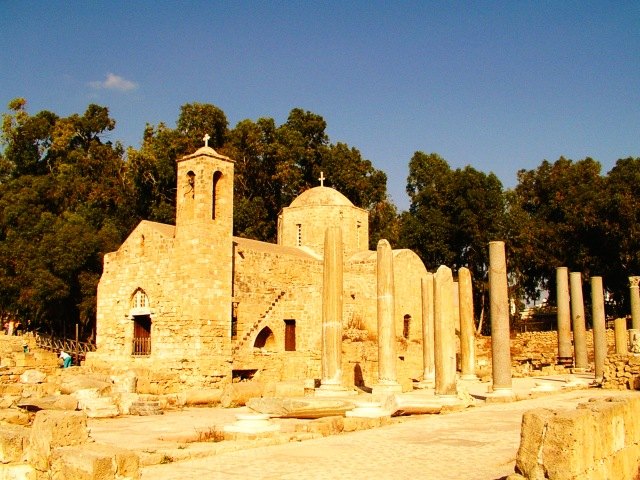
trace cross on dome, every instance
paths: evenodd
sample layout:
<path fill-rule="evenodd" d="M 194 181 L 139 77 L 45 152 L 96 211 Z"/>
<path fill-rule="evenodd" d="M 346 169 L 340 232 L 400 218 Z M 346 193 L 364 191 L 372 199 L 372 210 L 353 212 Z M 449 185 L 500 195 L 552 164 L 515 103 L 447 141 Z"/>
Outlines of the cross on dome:
<path fill-rule="evenodd" d="M 209 134 L 205 134 L 205 136 L 203 138 L 204 144 L 205 142 L 205 147 L 209 147 L 208 142 L 211 137 L 210 138 Z"/>
<path fill-rule="evenodd" d="M 322 171 L 321 170 L 321 174 L 319 179 L 318 179 L 320 182 L 320 186 L 323 187 L 324 185 L 324 181 L 326 178 L 324 176 Z"/>

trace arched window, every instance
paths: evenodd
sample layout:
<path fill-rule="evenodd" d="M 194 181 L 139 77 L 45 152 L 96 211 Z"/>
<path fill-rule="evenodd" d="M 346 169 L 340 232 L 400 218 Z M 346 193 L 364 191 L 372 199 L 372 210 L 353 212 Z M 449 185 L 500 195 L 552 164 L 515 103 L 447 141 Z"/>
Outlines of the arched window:
<path fill-rule="evenodd" d="M 216 206 L 218 198 L 217 199 L 218 191 L 218 184 L 223 174 L 219 171 L 215 171 L 213 175 L 212 184 L 212 219 L 215 220 L 216 216 Z"/>
<path fill-rule="evenodd" d="M 134 292 L 131 301 L 131 308 L 137 310 L 148 309 L 149 305 L 149 301 L 147 296 L 143 289 L 139 288 Z"/>
<path fill-rule="evenodd" d="M 189 171 L 188 173 L 187 171 L 187 187 L 185 195 L 191 195 L 191 198 L 194 198 L 195 194 L 195 190 L 196 176 L 194 172 L 193 171 Z"/>

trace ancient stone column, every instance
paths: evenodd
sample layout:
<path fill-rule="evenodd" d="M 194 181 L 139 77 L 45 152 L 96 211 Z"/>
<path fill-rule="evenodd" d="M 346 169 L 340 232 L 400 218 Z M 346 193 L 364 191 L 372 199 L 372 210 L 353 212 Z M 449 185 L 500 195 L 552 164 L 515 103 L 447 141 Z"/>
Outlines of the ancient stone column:
<path fill-rule="evenodd" d="M 575 369 L 586 370 L 588 367 L 588 358 L 586 338 L 586 332 L 584 308 L 581 274 L 580 272 L 572 272 L 569 274 L 570 280 L 570 292 L 571 310 L 573 330 L 574 345 L 575 363 Z"/>
<path fill-rule="evenodd" d="M 489 245 L 489 277 L 491 332 L 493 392 L 502 395 L 512 395 L 511 357 L 510 344 L 509 306 L 505 246 L 503 241 L 491 241 Z"/>
<path fill-rule="evenodd" d="M 377 315 L 378 337 L 378 383 L 373 388 L 373 393 L 398 392 L 402 390 L 400 385 L 397 381 L 396 362 L 396 345 L 395 314 L 393 255 L 391 247 L 388 241 L 383 239 L 378 242 L 377 251 Z"/>
<path fill-rule="evenodd" d="M 424 368 L 423 379 L 420 383 L 422 387 L 433 387 L 435 383 L 434 336 L 434 279 L 432 273 L 427 273 L 426 277 L 421 280 L 422 310 L 423 364 Z"/>
<path fill-rule="evenodd" d="M 443 265 L 437 269 L 434 280 L 434 314 L 435 374 L 435 394 L 443 396 L 453 396 L 457 395 L 456 380 L 456 346 L 453 278 L 451 269 Z"/>
<path fill-rule="evenodd" d="M 558 358 L 557 360 L 559 365 L 571 366 L 572 361 L 571 328 L 569 291 L 568 276 L 568 270 L 565 266 L 556 268 L 557 302 Z"/>
<path fill-rule="evenodd" d="M 630 288 L 630 302 L 632 321 L 632 329 L 640 329 L 640 294 L 639 292 L 640 276 L 629 276 Z"/>
<path fill-rule="evenodd" d="M 591 278 L 592 310 L 593 332 L 594 355 L 595 371 L 595 381 L 601 383 L 603 379 L 604 367 L 607 351 L 606 326 L 602 277 L 596 276 Z"/>
<path fill-rule="evenodd" d="M 461 267 L 458 272 L 459 313 L 460 319 L 460 343 L 461 375 L 461 379 L 466 380 L 473 380 L 477 379 L 475 372 L 475 328 L 473 312 L 473 293 L 472 288 L 471 273 L 467 267 Z"/>
<path fill-rule="evenodd" d="M 628 354 L 627 326 L 626 318 L 618 318 L 614 320 L 615 346 L 615 350 L 616 354 Z"/>
<path fill-rule="evenodd" d="M 342 363 L 341 359 L 342 349 L 343 282 L 343 252 L 342 231 L 340 227 L 328 227 L 325 232 L 323 280 L 322 327 L 322 374 L 320 390 L 343 390 L 342 383 Z"/>

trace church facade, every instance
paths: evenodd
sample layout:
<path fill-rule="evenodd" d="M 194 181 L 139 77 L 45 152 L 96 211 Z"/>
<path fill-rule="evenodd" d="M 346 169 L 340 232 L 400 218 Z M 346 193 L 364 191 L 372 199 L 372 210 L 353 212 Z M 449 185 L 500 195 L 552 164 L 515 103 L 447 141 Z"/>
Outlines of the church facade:
<path fill-rule="evenodd" d="M 325 231 L 330 226 L 341 226 L 344 249 L 343 302 L 343 332 L 356 331 L 374 341 L 377 332 L 376 252 L 368 250 L 368 214 L 334 189 L 322 185 L 305 191 L 281 212 L 278 221 L 278 244 L 233 237 L 233 161 L 206 146 L 178 160 L 176 226 L 142 220 L 117 251 L 105 255 L 103 273 L 98 287 L 96 351 L 87 356 L 87 364 L 112 370 L 134 370 L 149 380 L 167 376 L 178 379 L 172 389 L 207 386 L 230 382 L 235 378 L 259 378 L 275 381 L 318 379 L 321 371 L 323 255 Z M 420 283 L 427 271 L 418 256 L 410 250 L 394 250 L 396 331 L 400 342 L 417 345 L 416 353 L 421 356 L 422 318 Z M 343 354 L 344 384 L 354 383 L 353 365 L 367 364 L 368 376 L 375 376 L 373 358 L 357 358 Z M 358 356 L 371 356 L 358 349 Z"/>

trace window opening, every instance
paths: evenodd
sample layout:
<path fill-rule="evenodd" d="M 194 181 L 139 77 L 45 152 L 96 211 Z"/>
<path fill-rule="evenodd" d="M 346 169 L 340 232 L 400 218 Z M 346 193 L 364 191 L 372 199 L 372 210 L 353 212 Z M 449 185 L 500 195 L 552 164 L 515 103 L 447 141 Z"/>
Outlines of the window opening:
<path fill-rule="evenodd" d="M 296 351 L 296 336 L 295 332 L 296 326 L 296 322 L 293 318 L 284 320 L 285 324 L 285 351 Z"/>
<path fill-rule="evenodd" d="M 212 184 L 212 219 L 215 220 L 217 212 L 216 212 L 218 189 L 218 185 L 219 181 L 223 174 L 219 171 L 215 171 L 213 175 Z"/>
<path fill-rule="evenodd" d="M 232 340 L 237 338 L 237 334 L 238 312 L 238 302 L 232 302 L 232 308 L 231 329 L 231 336 Z"/>
<path fill-rule="evenodd" d="M 141 289 L 137 289 L 134 294 L 132 298 L 131 307 L 134 309 L 148 308 L 149 304 L 148 297 L 145 292 Z"/>
<path fill-rule="evenodd" d="M 187 192 L 184 194 L 187 195 L 191 194 L 191 198 L 194 198 L 195 194 L 195 180 L 196 176 L 194 172 L 193 171 L 189 171 L 188 173 L 187 171 Z"/>
<path fill-rule="evenodd" d="M 409 338 L 410 330 L 411 316 L 407 313 L 404 317 L 403 332 L 403 336 L 406 340 L 407 339 Z"/>
<path fill-rule="evenodd" d="M 296 246 L 302 246 L 302 225 L 300 224 L 296 224 L 297 231 Z"/>

